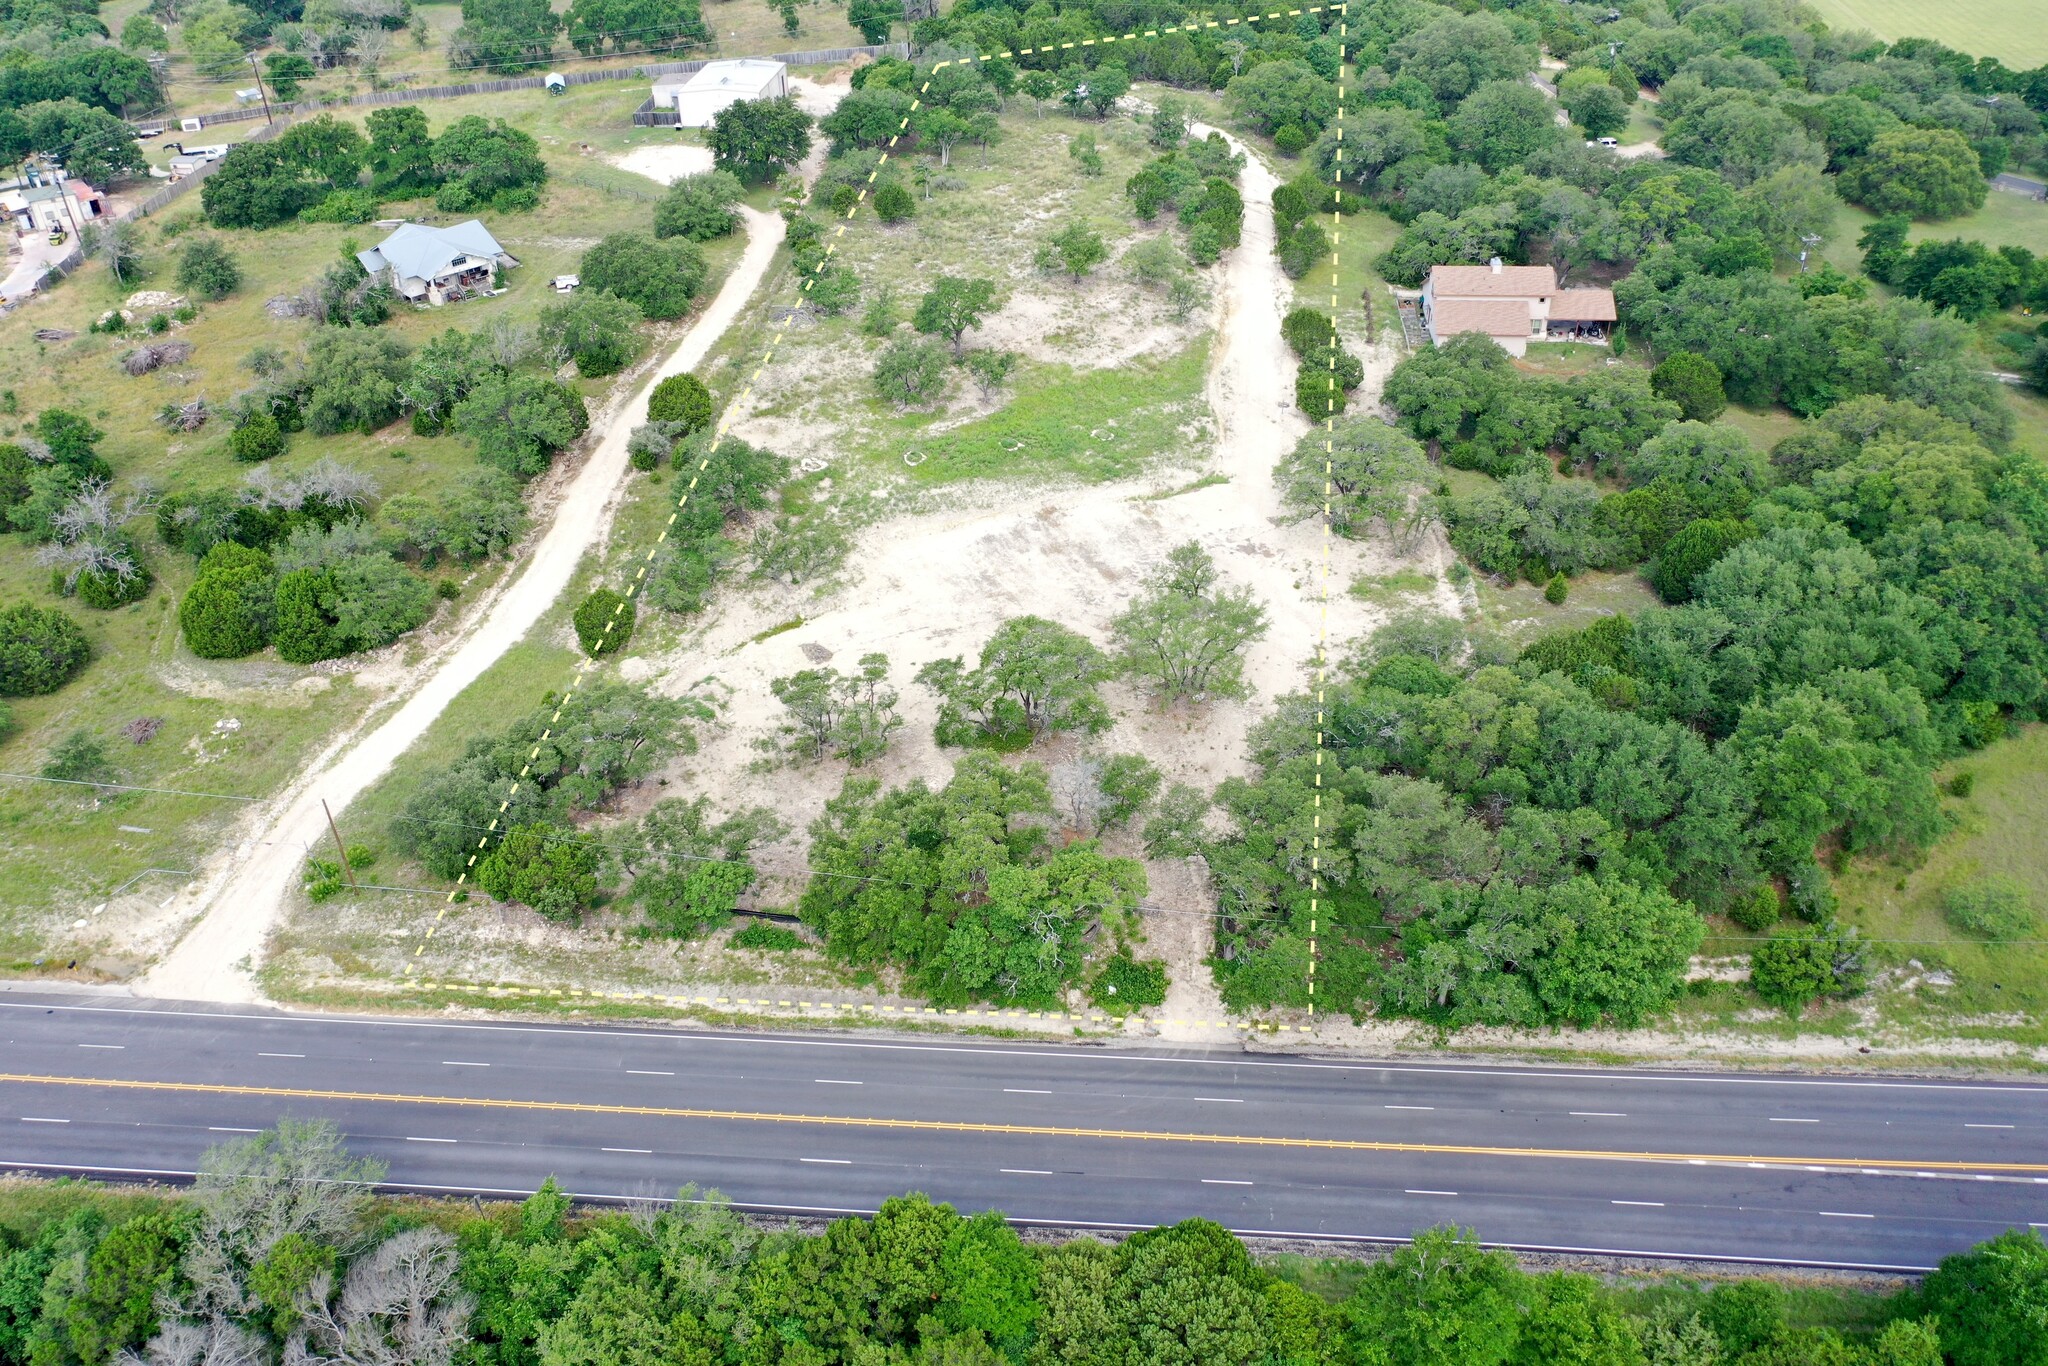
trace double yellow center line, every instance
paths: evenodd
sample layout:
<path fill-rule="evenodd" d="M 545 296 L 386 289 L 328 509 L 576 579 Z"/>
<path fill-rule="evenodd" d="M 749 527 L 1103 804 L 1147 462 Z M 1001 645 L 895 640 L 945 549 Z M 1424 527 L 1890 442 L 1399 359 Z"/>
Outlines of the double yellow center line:
<path fill-rule="evenodd" d="M 1178 1143 L 1376 1153 L 1444 1155 L 1507 1158 L 1749 1164 L 1788 1168 L 1815 1167 L 1999 1175 L 2048 1175 L 2048 1163 L 1933 1161 L 1877 1158 L 1669 1152 L 1501 1146 L 1107 1128 L 1076 1126 L 803 1114 L 691 1107 L 471 1097 L 367 1091 L 0 1073 L 0 1084 L 11 1084 L 286 1100 L 304 1100 L 734 1122 L 935 1133 Z"/>

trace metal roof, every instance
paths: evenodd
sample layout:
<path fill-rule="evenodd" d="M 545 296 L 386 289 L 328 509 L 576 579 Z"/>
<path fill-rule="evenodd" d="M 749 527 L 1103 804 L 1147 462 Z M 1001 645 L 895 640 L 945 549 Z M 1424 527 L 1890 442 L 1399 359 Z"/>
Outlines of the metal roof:
<path fill-rule="evenodd" d="M 480 220 L 473 219 L 444 228 L 409 223 L 401 226 L 375 248 L 357 253 L 357 259 L 373 276 L 389 266 L 400 279 L 410 278 L 431 279 L 447 270 L 458 257 L 475 257 L 492 261 L 506 253 Z"/>

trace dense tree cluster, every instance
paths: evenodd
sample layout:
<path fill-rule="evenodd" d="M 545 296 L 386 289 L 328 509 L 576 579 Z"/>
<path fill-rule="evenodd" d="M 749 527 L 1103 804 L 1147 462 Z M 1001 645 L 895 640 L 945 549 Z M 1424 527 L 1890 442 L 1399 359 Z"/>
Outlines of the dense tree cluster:
<path fill-rule="evenodd" d="M 811 831 L 811 879 L 798 908 L 805 922 L 820 931 L 832 956 L 863 966 L 899 965 L 925 997 L 946 1005 L 985 1000 L 1049 1007 L 1083 975 L 1091 939 L 1104 930 L 1120 940 L 1130 932 L 1147 882 L 1140 862 L 1105 856 L 1091 839 L 1061 845 L 1053 836 L 1053 798 L 1045 769 L 1033 763 L 1010 767 L 994 755 L 978 751 L 959 760 L 950 781 L 935 791 L 921 780 L 885 792 L 877 779 L 852 775 Z"/>
<path fill-rule="evenodd" d="M 685 1186 L 673 1202 L 630 1211 L 577 1211 L 552 1179 L 523 1203 L 438 1209 L 386 1206 L 369 1195 L 382 1164 L 351 1158 L 329 1123 L 293 1123 L 209 1150 L 190 1193 L 116 1196 L 84 1184 L 44 1191 L 0 1239 L 0 1362 L 341 1361 L 533 1366 L 668 1361 L 714 1366 L 1042 1366 L 1107 1362 L 1125 1366 L 1506 1366 L 1510 1363 L 1728 1363 L 1732 1366 L 2000 1366 L 2032 1360 L 2048 1255 L 2037 1232 L 2016 1230 L 1946 1259 L 1921 1285 L 1866 1299 L 1855 1316 L 1829 1303 L 1801 1312 L 1783 1287 L 1759 1278 L 1666 1288 L 1653 1306 L 1584 1273 L 1524 1271 L 1510 1253 L 1484 1250 L 1470 1232 L 1440 1227 L 1343 1276 L 1315 1276 L 1255 1259 L 1229 1231 L 1202 1219 L 1137 1232 L 1113 1245 L 1091 1238 L 1025 1242 L 997 1211 L 966 1216 L 919 1193 L 887 1199 L 872 1218 L 842 1217 L 814 1230 L 766 1229 L 738 1214 L 718 1193 Z M 1800 1319 L 1859 1322 L 1853 1338 Z"/>
<path fill-rule="evenodd" d="M 534 208 L 548 174 L 533 137 L 503 122 L 466 114 L 434 137 L 420 108 L 408 105 L 375 110 L 366 117 L 367 136 L 329 114 L 301 121 L 270 141 L 238 143 L 200 189 L 207 220 L 220 227 L 267 228 L 305 216 L 311 221 L 363 222 L 373 216 L 379 199 L 431 195 L 443 212 L 467 213 L 488 207 L 502 213 Z"/>
<path fill-rule="evenodd" d="M 535 710 L 502 731 L 474 738 L 457 761 L 423 774 L 390 830 L 395 846 L 438 876 L 452 879 L 463 873 L 480 846 L 496 863 L 495 880 L 484 888 L 501 899 L 517 900 L 555 919 L 573 920 L 596 900 L 601 882 L 597 846 L 574 830 L 571 820 L 600 806 L 621 788 L 649 777 L 669 756 L 695 746 L 690 723 L 710 718 L 710 711 L 694 698 L 666 698 L 622 682 L 589 682 L 565 699 L 550 693 Z"/>
<path fill-rule="evenodd" d="M 1765 457 L 1738 429 L 1687 421 L 1636 372 L 1599 372 L 1558 386 L 1516 375 L 1496 346 L 1474 337 L 1423 353 L 1397 371 L 1386 392 L 1415 436 L 1504 477 L 1478 494 L 1432 495 L 1421 452 L 1372 422 L 1342 429 L 1333 468 L 1339 529 L 1440 514 L 1456 547 L 1481 570 L 1543 582 L 1560 572 L 1643 563 L 1671 607 L 1536 641 L 1512 670 L 1490 645 L 1398 628 L 1336 689 L 1324 738 L 1338 765 L 1324 785 L 1321 893 L 1302 855 L 1314 734 L 1302 701 L 1288 701 L 1255 741 L 1259 777 L 1225 784 L 1217 798 L 1238 831 L 1207 851 L 1224 902 L 1225 997 L 1246 1005 L 1297 998 L 1309 897 L 1324 904 L 1322 992 L 1348 1005 L 1465 1021 L 1633 1020 L 1669 1001 L 1702 928 L 1695 910 L 1740 905 L 1763 880 L 1781 884 L 1810 927 L 1763 946 L 1757 984 L 1787 1005 L 1855 988 L 1863 955 L 1849 934 L 1835 930 L 1819 853 L 1925 844 L 1943 828 L 1928 775 L 1935 763 L 2042 714 L 2048 649 L 2047 480 L 2032 457 L 1999 454 L 1967 425 L 1916 404 L 1866 395 L 1840 403 Z M 1281 479 L 1318 483 L 1321 444 L 1313 434 Z M 1621 488 L 1554 473 L 1557 458 L 1609 475 Z"/>

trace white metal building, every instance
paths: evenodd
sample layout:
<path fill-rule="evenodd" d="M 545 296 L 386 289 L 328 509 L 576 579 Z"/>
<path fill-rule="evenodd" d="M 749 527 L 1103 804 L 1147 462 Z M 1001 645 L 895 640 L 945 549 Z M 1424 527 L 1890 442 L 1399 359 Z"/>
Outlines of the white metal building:
<path fill-rule="evenodd" d="M 655 107 L 675 109 L 681 127 L 709 127 L 718 111 L 741 100 L 776 99 L 788 93 L 786 64 L 769 59 L 751 58 L 713 61 L 692 74 L 657 81 L 651 89 Z"/>

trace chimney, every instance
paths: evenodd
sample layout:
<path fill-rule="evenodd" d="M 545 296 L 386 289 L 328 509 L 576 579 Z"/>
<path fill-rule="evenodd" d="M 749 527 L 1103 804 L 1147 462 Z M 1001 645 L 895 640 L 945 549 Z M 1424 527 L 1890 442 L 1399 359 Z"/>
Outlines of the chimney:
<path fill-rule="evenodd" d="M 1502 258 L 1498 256 L 1490 258 L 1489 265 L 1493 273 L 1497 275 L 1502 272 L 1503 264 Z"/>

